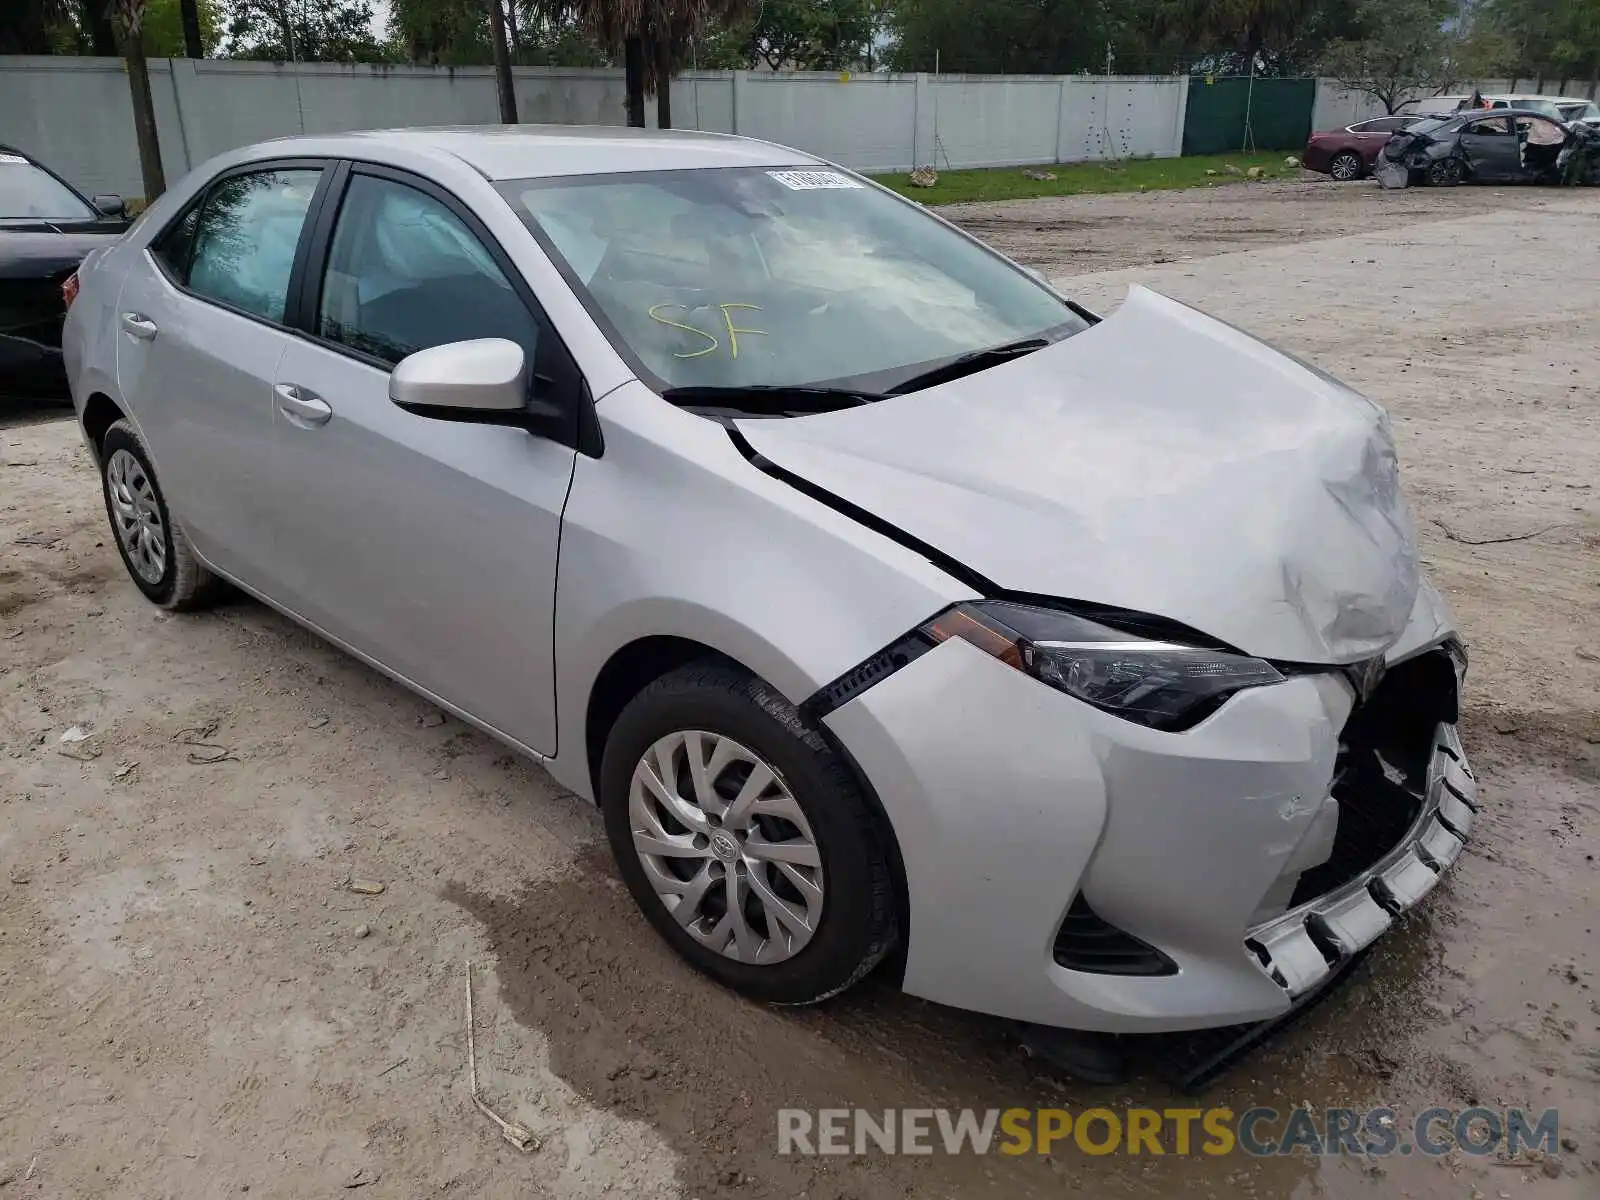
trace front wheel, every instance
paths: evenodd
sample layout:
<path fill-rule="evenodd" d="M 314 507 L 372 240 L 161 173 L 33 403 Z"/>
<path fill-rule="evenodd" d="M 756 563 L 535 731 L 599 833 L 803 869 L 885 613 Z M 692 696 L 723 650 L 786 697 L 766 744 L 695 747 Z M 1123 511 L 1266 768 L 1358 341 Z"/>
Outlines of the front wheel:
<path fill-rule="evenodd" d="M 816 731 L 807 726 L 793 706 L 757 680 L 725 665 L 706 663 L 680 669 L 651 684 L 624 709 L 607 741 L 601 769 L 600 796 L 608 838 L 624 881 L 645 915 L 676 951 L 703 972 L 752 998 L 778 1004 L 810 1004 L 841 992 L 868 974 L 893 945 L 896 935 L 892 880 L 882 836 L 853 776 Z"/>
<path fill-rule="evenodd" d="M 1463 164 L 1457 157 L 1434 160 L 1428 168 L 1428 181 L 1432 186 L 1443 187 L 1451 187 L 1459 185 L 1464 181 L 1465 175 Z"/>
<path fill-rule="evenodd" d="M 1345 152 L 1336 156 L 1329 164 L 1329 174 L 1335 180 L 1341 182 L 1348 182 L 1356 180 L 1361 176 L 1363 169 L 1363 164 L 1359 155 L 1351 152 Z"/>

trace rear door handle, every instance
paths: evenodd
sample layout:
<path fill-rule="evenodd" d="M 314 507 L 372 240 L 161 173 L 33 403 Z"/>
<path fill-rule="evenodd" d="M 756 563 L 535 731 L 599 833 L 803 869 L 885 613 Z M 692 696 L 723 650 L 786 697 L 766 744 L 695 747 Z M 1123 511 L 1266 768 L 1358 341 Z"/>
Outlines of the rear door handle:
<path fill-rule="evenodd" d="M 275 385 L 274 389 L 279 401 L 279 410 L 293 423 L 305 426 L 314 426 L 326 423 L 333 414 L 332 406 L 309 390 L 293 384 L 282 383 Z"/>
<path fill-rule="evenodd" d="M 154 322 L 141 314 L 134 312 L 126 312 L 121 314 L 121 323 L 124 330 L 133 338 L 147 341 L 155 338 L 158 332 L 158 327 Z"/>

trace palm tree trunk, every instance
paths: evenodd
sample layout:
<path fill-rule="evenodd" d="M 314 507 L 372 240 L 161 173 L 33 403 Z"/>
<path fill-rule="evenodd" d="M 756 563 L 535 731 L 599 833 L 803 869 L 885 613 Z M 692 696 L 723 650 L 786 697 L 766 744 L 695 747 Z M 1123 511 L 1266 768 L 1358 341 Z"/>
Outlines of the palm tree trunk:
<path fill-rule="evenodd" d="M 629 127 L 645 128 L 645 47 L 642 37 L 634 36 L 624 39 L 624 58 L 627 107 L 627 123 Z"/>
<path fill-rule="evenodd" d="M 180 0 L 180 10 L 185 46 L 185 56 L 192 59 L 197 59 L 205 57 L 198 12 L 198 0 Z"/>
<path fill-rule="evenodd" d="M 503 124 L 516 124 L 518 119 L 511 71 L 504 11 L 500 0 L 489 0 L 494 63 L 500 120 Z"/>
<path fill-rule="evenodd" d="M 136 139 L 146 204 L 152 203 L 166 190 L 148 70 L 140 29 L 124 31 L 122 39 L 126 70 L 129 80 Z"/>
<path fill-rule="evenodd" d="M 671 45 L 670 38 L 661 33 L 654 40 L 656 71 L 656 91 L 658 118 L 658 129 L 672 129 L 671 104 L 670 98 L 672 65 Z"/>

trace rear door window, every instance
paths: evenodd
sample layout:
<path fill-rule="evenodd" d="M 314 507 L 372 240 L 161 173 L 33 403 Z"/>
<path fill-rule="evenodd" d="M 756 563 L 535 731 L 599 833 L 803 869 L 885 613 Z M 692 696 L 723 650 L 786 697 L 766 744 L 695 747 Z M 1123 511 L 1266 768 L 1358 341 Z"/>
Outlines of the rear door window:
<path fill-rule="evenodd" d="M 319 168 L 283 168 L 230 176 L 211 186 L 196 225 L 186 284 L 193 293 L 276 323 L 283 322 L 290 279 L 306 216 L 321 176 Z"/>
<path fill-rule="evenodd" d="M 1509 136 L 1511 132 L 1510 119 L 1505 117 L 1495 117 L 1475 121 L 1468 124 L 1463 130 L 1463 134 L 1478 136 Z"/>

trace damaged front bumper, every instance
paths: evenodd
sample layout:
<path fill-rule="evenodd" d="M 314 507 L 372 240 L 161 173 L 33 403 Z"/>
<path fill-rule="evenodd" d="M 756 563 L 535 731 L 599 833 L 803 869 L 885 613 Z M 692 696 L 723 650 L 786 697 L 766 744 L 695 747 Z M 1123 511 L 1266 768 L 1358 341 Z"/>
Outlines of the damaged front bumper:
<path fill-rule="evenodd" d="M 1402 841 L 1377 863 L 1343 885 L 1249 931 L 1246 943 L 1270 978 L 1295 999 L 1315 989 L 1385 932 L 1396 918 L 1426 896 L 1460 855 L 1471 828 L 1477 804 L 1477 786 L 1453 724 L 1439 723 L 1428 765 L 1426 793 L 1422 810 Z"/>
<path fill-rule="evenodd" d="M 1291 1012 L 1429 891 L 1462 850 L 1477 792 L 1454 729 L 1458 667 L 1435 623 L 1417 616 L 1412 628 L 1430 635 L 1363 700 L 1343 672 L 1310 672 L 1236 695 L 1214 715 L 1182 734 L 1145 728 L 1081 704 L 956 639 L 937 646 L 828 714 L 824 722 L 870 780 L 893 827 L 905 870 L 909 919 L 903 988 L 928 1000 L 1038 1025 L 1114 1033 L 1159 1033 L 1269 1023 Z"/>

